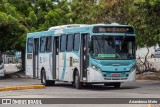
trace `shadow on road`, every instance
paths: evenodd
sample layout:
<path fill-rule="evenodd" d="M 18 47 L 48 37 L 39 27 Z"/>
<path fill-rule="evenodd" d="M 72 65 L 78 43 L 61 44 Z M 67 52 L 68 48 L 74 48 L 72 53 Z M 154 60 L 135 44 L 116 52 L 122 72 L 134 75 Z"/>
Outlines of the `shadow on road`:
<path fill-rule="evenodd" d="M 82 89 L 80 90 L 89 90 L 96 91 L 109 90 L 119 90 L 132 89 L 136 89 L 141 87 L 135 86 L 122 86 L 119 88 L 115 88 L 111 86 L 105 86 L 102 84 L 100 84 L 96 85 L 98 84 L 95 84 L 91 85 L 84 85 Z M 56 85 L 51 87 L 61 87 L 66 88 L 75 89 L 74 85 L 73 87 L 72 84 L 64 83 L 65 84 L 61 83 L 56 83 L 58 84 L 54 84 Z"/>

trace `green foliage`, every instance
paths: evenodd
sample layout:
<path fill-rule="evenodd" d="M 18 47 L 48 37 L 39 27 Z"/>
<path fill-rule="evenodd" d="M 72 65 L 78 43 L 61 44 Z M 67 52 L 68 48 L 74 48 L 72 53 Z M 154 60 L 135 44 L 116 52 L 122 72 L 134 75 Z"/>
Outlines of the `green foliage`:
<path fill-rule="evenodd" d="M 137 41 L 138 45 L 142 47 L 145 46 L 149 47 L 156 44 L 160 41 L 160 19 L 159 21 L 160 13 L 160 0 L 98 0 L 98 2 L 94 2 L 97 0 L 72 0 L 72 2 L 67 2 L 67 0 L 0 0 L 0 38 L 1 36 L 0 45 L 4 47 L 0 47 L 0 51 L 4 51 L 12 49 L 19 50 L 25 50 L 25 44 L 26 36 L 27 32 L 30 32 L 46 30 L 50 27 L 59 25 L 75 23 L 83 24 L 106 23 L 111 23 L 116 22 L 122 24 L 127 24 L 132 25 L 135 27 L 137 35 Z"/>
<path fill-rule="evenodd" d="M 136 0 L 135 3 L 136 11 L 138 12 L 136 16 L 137 17 L 139 18 L 135 18 L 134 22 L 135 24 L 136 30 L 138 34 L 138 38 L 137 40 L 140 46 L 145 46 L 149 47 L 154 45 L 158 43 L 159 40 L 160 42 L 160 19 L 159 21 L 160 13 L 160 1 L 158 0 L 142 0 L 138 1 Z"/>

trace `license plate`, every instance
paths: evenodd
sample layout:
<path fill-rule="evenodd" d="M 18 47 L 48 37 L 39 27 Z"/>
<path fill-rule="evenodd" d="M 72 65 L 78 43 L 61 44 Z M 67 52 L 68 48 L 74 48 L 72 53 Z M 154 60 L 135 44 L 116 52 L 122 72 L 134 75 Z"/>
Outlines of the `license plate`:
<path fill-rule="evenodd" d="M 120 75 L 120 73 L 112 73 L 112 76 L 115 77 L 119 77 Z"/>

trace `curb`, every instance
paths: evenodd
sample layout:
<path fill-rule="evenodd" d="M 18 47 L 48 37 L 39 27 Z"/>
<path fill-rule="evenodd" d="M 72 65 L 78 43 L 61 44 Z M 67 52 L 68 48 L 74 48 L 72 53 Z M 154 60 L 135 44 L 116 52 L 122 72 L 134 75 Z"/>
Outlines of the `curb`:
<path fill-rule="evenodd" d="M 0 92 L 4 91 L 17 90 L 30 89 L 36 89 L 45 88 L 45 86 L 43 85 L 30 85 L 26 86 L 16 86 L 8 87 L 0 88 Z"/>

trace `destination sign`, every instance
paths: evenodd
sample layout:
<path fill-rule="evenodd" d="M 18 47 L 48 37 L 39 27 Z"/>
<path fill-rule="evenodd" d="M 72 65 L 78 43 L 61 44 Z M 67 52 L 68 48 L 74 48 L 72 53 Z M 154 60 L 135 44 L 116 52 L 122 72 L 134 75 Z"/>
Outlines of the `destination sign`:
<path fill-rule="evenodd" d="M 133 27 L 129 26 L 125 27 L 121 26 L 96 26 L 94 27 L 93 28 L 93 33 L 124 33 L 133 34 L 134 32 L 134 31 Z"/>

